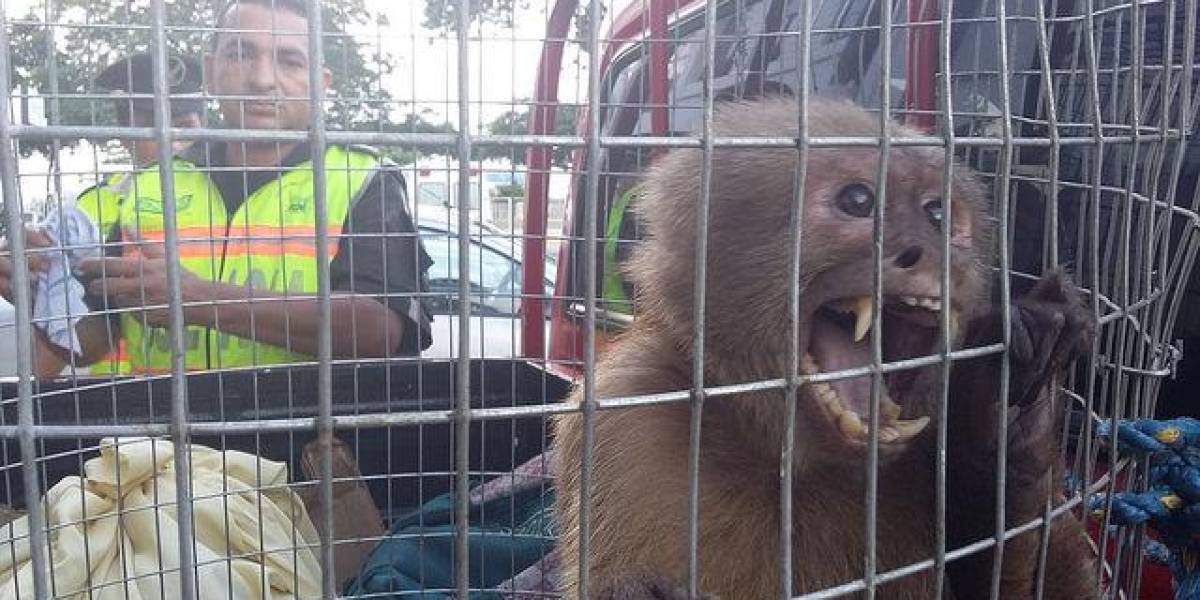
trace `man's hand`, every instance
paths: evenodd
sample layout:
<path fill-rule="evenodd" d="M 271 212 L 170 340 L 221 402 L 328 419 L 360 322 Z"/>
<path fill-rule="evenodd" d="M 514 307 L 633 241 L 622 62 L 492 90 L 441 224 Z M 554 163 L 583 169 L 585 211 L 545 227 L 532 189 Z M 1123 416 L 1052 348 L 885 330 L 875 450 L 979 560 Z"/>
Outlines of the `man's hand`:
<path fill-rule="evenodd" d="M 226 333 L 310 355 L 316 355 L 319 333 L 318 302 L 315 295 L 280 292 L 204 280 L 185 269 L 180 269 L 185 324 L 218 329 Z M 85 277 L 96 277 L 89 285 L 89 292 L 106 296 L 115 306 L 140 310 L 149 326 L 164 327 L 169 326 L 169 291 L 167 281 L 165 251 L 161 242 L 137 242 L 138 255 L 118 258 L 86 259 L 79 266 Z M 332 300 L 333 323 L 356 323 L 357 335 L 334 335 L 333 352 L 335 357 L 387 356 L 394 351 L 402 337 L 404 324 L 399 316 L 379 301 L 365 296 L 335 295 Z M 122 239 L 137 239 L 126 232 Z"/>
<path fill-rule="evenodd" d="M 34 286 L 34 275 L 47 270 L 50 264 L 49 257 L 46 253 L 33 251 L 51 246 L 51 240 L 48 234 L 39 229 L 25 228 L 25 236 L 26 258 L 30 275 L 30 286 Z M 9 248 L 9 242 L 7 238 L 0 240 L 0 296 L 12 303 L 14 299 L 12 285 L 12 279 L 15 268 L 14 258 Z"/>
<path fill-rule="evenodd" d="M 169 325 L 169 287 L 167 279 L 167 263 L 163 244 L 159 242 L 144 242 L 137 245 L 138 252 L 136 256 L 84 259 L 78 266 L 85 276 L 92 279 L 88 286 L 89 292 L 98 296 L 105 296 L 112 303 L 122 308 L 142 308 L 145 321 L 149 326 L 165 327 Z M 203 296 L 202 289 L 207 284 L 189 271 L 180 268 L 182 302 L 187 302 L 212 299 Z"/>

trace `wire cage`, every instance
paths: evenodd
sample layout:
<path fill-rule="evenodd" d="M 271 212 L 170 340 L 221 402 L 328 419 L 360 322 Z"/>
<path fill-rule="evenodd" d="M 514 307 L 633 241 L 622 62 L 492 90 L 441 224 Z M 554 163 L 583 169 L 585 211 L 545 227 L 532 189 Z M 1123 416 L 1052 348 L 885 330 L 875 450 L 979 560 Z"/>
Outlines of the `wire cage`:
<path fill-rule="evenodd" d="M 597 360 L 638 318 L 640 297 L 621 267 L 643 238 L 633 205 L 646 168 L 672 149 L 768 148 L 871 147 L 929 146 L 979 172 L 991 196 L 987 217 L 999 234 L 990 272 L 998 288 L 1018 295 L 1051 268 L 1064 268 L 1080 288 L 1097 329 L 1091 351 L 1055 387 L 1054 400 L 1066 408 L 1061 444 L 1069 482 L 1039 520 L 1008 526 L 974 549 L 939 548 L 923 562 L 882 573 L 868 550 L 859 578 L 822 590 L 793 588 L 790 566 L 762 568 L 780 575 L 785 598 L 887 597 L 879 585 L 921 571 L 944 577 L 947 563 L 1054 519 L 1088 519 L 1105 598 L 1162 598 L 1165 575 L 1145 560 L 1145 530 L 1111 528 L 1107 517 L 1088 516 L 1093 495 L 1146 488 L 1149 464 L 1107 452 L 1115 438 L 1095 428 L 1105 418 L 1155 417 L 1158 391 L 1183 354 L 1172 333 L 1197 251 L 1197 152 L 1194 144 L 1196 0 L 847 0 L 549 0 L 530 2 L 320 0 L 140 1 L 107 7 L 80 0 L 0 2 L 0 155 L 11 315 L 0 327 L 0 437 L 0 597 L 557 596 L 562 576 L 555 553 L 555 470 L 591 472 L 592 464 L 556 464 L 550 428 L 554 417 L 683 402 L 701 415 L 705 398 L 754 389 L 786 397 L 812 380 L 786 372 L 762 381 L 708 383 L 654 395 L 606 398 L 595 390 Z M 881 119 L 900 120 L 922 134 L 908 138 L 814 139 L 706 137 L 714 105 L 780 95 L 804 109 L 816 96 L 849 99 Z M 39 227 L 66 236 L 73 213 L 99 190 L 115 198 L 86 243 L 47 241 Z M 126 89 L 102 89 L 95 76 L 121 56 L 147 51 L 147 70 L 126 64 Z M 186 92 L 175 55 L 204 55 L 202 86 Z M 121 301 L 90 286 L 119 278 L 139 282 Z M 199 101 L 195 121 L 176 121 L 180 99 Z M 719 293 L 698 262 L 698 297 Z M 71 352 L 97 339 L 115 354 Z M 702 357 L 685 356 L 681 368 L 703 374 Z M 679 587 L 703 593 L 693 568 Z M 921 364 L 950 364 L 959 359 L 939 352 Z M 86 278 L 80 259 L 106 266 Z M 695 537 L 677 540 L 695 561 Z M 859 500 L 868 507 L 887 500 L 871 492 Z M 978 352 L 1006 354 L 1004 343 Z M 577 578 L 587 582 L 586 552 Z"/>

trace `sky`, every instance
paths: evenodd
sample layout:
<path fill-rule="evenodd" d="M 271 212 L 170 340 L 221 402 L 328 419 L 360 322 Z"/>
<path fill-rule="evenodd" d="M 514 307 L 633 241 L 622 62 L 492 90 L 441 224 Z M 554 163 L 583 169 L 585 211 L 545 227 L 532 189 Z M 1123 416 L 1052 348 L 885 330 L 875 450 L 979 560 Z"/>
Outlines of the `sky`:
<path fill-rule="evenodd" d="M 352 33 L 372 50 L 377 48 L 392 57 L 395 71 L 381 83 L 394 99 L 411 102 L 405 109 L 427 112 L 430 120 L 456 122 L 457 62 L 454 37 L 421 27 L 425 0 L 364 0 L 368 10 L 385 15 L 388 27 L 370 26 Z M 517 13 L 514 27 L 488 26 L 473 31 L 471 46 L 471 130 L 479 132 L 483 124 L 532 96 L 546 17 L 552 6 L 552 0 L 516 0 L 526 6 Z M 70 196 L 91 184 L 95 179 L 96 165 L 109 158 L 103 151 L 83 142 L 75 149 L 64 152 L 61 163 L 63 196 Z M 568 44 L 560 80 L 560 101 L 573 102 L 586 98 L 586 57 Z M 36 203 L 55 188 L 47 175 L 48 163 L 45 157 L 37 156 L 21 161 L 21 190 L 26 204 Z M 9 18 L 25 15 L 39 0 L 0 0 Z M 634 0 L 615 0 L 605 19 L 606 26 L 623 6 Z"/>

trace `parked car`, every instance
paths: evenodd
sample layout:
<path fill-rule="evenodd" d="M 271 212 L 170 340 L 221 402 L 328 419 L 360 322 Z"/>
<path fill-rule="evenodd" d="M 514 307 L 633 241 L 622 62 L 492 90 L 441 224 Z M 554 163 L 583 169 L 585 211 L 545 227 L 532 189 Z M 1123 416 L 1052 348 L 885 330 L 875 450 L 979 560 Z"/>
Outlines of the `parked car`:
<path fill-rule="evenodd" d="M 17 343 L 2 343 L 0 347 L 0 377 L 13 377 L 17 375 Z M 15 340 L 15 306 L 0 298 L 0 338 L 8 340 Z"/>
<path fill-rule="evenodd" d="M 496 229 L 476 222 L 470 240 L 471 334 L 471 349 L 467 354 L 473 358 L 507 358 L 521 355 L 521 325 L 520 320 L 522 269 L 521 236 Z M 426 250 L 433 261 L 428 273 L 431 296 L 428 301 L 434 316 L 432 327 L 433 344 L 422 356 L 433 358 L 452 358 L 464 354 L 457 351 L 459 328 L 459 290 L 457 218 L 454 212 L 436 211 L 433 215 L 421 214 L 418 221 L 418 229 Z M 543 293 L 550 296 L 554 288 L 554 261 L 547 260 Z"/>

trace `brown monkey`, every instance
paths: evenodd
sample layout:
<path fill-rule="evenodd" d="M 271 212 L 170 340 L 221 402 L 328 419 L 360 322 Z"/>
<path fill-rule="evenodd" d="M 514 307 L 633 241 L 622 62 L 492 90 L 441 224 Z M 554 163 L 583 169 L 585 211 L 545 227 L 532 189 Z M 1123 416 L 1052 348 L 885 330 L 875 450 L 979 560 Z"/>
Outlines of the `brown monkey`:
<path fill-rule="evenodd" d="M 719 148 L 714 155 L 709 236 L 705 385 L 714 386 L 780 377 L 788 371 L 791 224 L 796 150 Z M 941 227 L 951 227 L 951 314 L 956 346 L 999 342 L 1002 322 L 984 268 L 991 254 L 984 189 L 964 166 L 955 170 L 948 223 L 941 199 L 944 152 L 936 148 L 893 147 L 889 156 L 884 220 L 882 341 L 885 362 L 935 353 L 939 347 Z M 686 589 L 689 405 L 680 403 L 596 412 L 591 506 L 590 591 L 600 598 L 675 598 Z M 786 404 L 781 390 L 709 398 L 704 407 L 701 446 L 698 562 L 700 592 L 723 598 L 767 599 L 779 596 L 779 473 Z M 879 150 L 866 148 L 811 149 L 803 205 L 800 337 L 804 373 L 869 365 L 874 189 Z M 639 294 L 640 315 L 632 328 L 611 346 L 596 369 L 596 391 L 601 398 L 681 390 L 692 386 L 692 302 L 701 152 L 685 148 L 668 154 L 651 169 L 639 208 L 647 236 L 628 269 Z M 793 480 L 794 591 L 809 592 L 861 578 L 865 551 L 865 497 L 869 377 L 804 385 L 798 401 Z M 1068 283 L 1053 274 L 1012 306 L 1008 504 L 1006 524 L 1024 523 L 1040 515 L 1054 480 L 1054 410 L 1045 392 L 1047 379 L 1086 346 L 1092 330 Z M 877 534 L 879 572 L 932 557 L 935 540 L 935 419 L 940 395 L 940 365 L 886 374 L 880 410 Z M 949 400 L 948 532 L 951 548 L 994 534 L 995 424 L 1000 409 L 998 356 L 954 363 Z M 560 462 L 557 508 L 565 597 L 577 594 L 582 419 L 568 414 L 554 423 Z M 1045 597 L 1058 600 L 1093 599 L 1098 591 L 1081 523 L 1067 515 L 1053 524 Z M 798 120 L 794 100 L 770 99 L 720 106 L 715 122 L 718 135 L 796 135 Z M 810 106 L 811 135 L 876 135 L 878 119 L 848 102 L 814 101 Z M 1002 571 L 1002 599 L 1033 595 L 1039 531 L 1008 541 Z M 949 566 L 946 596 L 961 600 L 987 596 L 992 573 L 990 553 Z M 934 581 L 929 570 L 882 584 L 880 598 L 928 598 Z M 895 125 L 897 136 L 915 133 Z"/>

